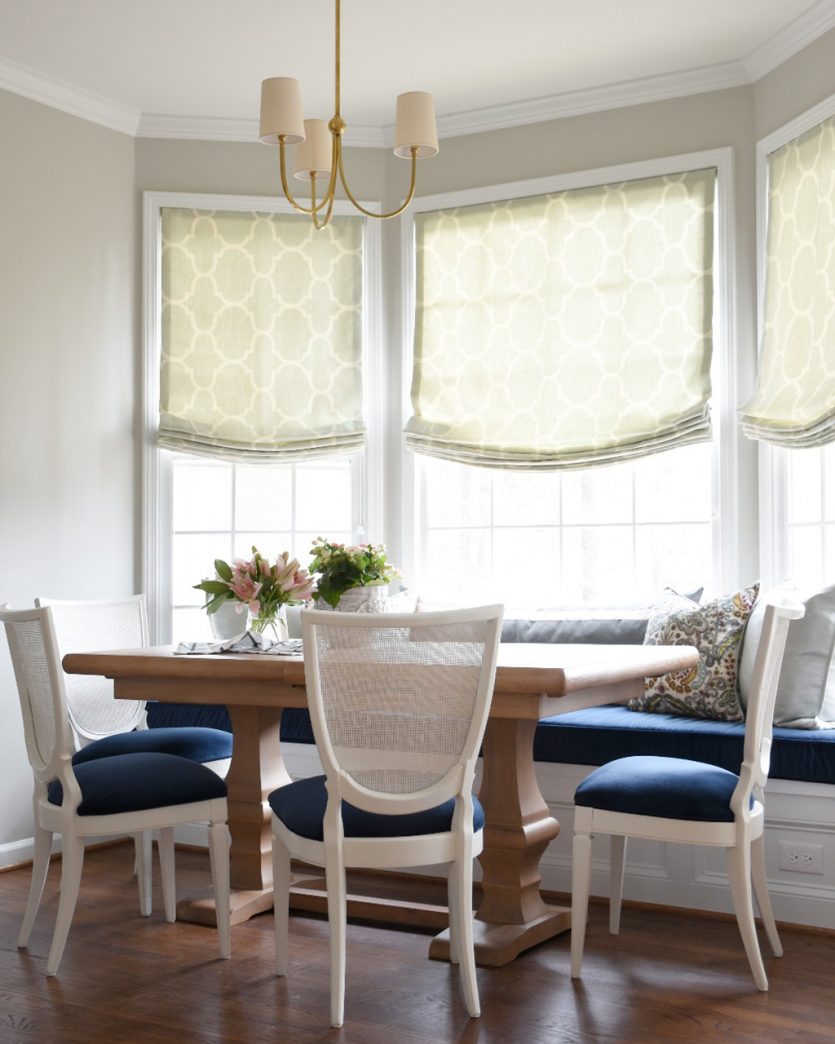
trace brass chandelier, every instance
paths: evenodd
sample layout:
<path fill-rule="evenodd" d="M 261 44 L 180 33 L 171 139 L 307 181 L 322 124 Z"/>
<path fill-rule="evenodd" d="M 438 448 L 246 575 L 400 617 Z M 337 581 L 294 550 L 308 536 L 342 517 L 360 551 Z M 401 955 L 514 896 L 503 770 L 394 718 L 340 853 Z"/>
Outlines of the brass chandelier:
<path fill-rule="evenodd" d="M 348 199 L 364 216 L 385 219 L 400 215 L 409 205 L 415 193 L 417 160 L 434 156 L 439 150 L 431 95 L 425 92 L 408 92 L 397 96 L 394 152 L 396 156 L 412 160 L 409 192 L 401 205 L 388 213 L 374 213 L 363 207 L 350 190 L 344 172 L 342 139 L 346 126 L 340 110 L 340 0 L 335 0 L 335 111 L 330 121 L 319 119 L 303 119 L 299 83 L 293 78 L 275 77 L 264 80 L 261 85 L 260 141 L 279 146 L 281 184 L 285 197 L 297 211 L 310 215 L 317 230 L 326 227 L 331 220 L 338 177 Z M 286 171 L 286 149 L 287 145 L 295 145 L 294 177 L 310 183 L 310 206 L 301 205 L 291 194 Z M 319 194 L 319 186 L 326 182 L 326 188 Z"/>

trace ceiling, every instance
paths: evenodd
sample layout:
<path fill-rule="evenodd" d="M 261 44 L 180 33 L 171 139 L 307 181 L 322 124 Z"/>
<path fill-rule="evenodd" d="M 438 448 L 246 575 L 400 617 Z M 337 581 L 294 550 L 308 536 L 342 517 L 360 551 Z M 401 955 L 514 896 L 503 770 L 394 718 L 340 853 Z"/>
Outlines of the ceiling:
<path fill-rule="evenodd" d="M 383 144 L 384 129 L 393 122 L 394 98 L 401 91 L 423 89 L 433 93 L 442 136 L 643 100 L 752 82 L 835 25 L 835 0 L 477 0 L 344 0 L 342 16 L 342 111 L 357 144 Z M 328 117 L 333 109 L 333 0 L 0 0 L 0 86 L 134 134 L 252 139 L 258 114 L 260 80 L 276 74 L 299 78 L 306 115 Z"/>

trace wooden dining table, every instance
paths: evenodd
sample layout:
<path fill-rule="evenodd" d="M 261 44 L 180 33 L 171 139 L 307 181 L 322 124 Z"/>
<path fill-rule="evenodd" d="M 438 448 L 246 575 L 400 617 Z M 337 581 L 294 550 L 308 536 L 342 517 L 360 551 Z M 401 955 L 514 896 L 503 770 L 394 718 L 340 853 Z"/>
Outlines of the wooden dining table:
<path fill-rule="evenodd" d="M 541 893 L 540 858 L 561 829 L 543 799 L 536 778 L 533 756 L 534 733 L 540 718 L 592 706 L 622 702 L 641 692 L 645 678 L 695 666 L 699 654 L 689 646 L 546 644 L 502 644 L 482 754 L 482 778 L 479 793 L 485 816 L 480 902 L 475 913 L 474 930 L 477 962 L 489 966 L 503 965 L 527 949 L 570 928 L 570 907 L 546 902 Z M 268 794 L 291 781 L 283 760 L 279 732 L 283 709 L 307 707 L 303 657 L 241 654 L 176 655 L 172 646 L 66 655 L 62 663 L 67 674 L 103 675 L 113 680 L 115 698 L 226 706 L 233 726 L 233 755 L 227 778 L 233 920 L 236 924 L 272 907 L 271 833 Z M 354 915 L 438 928 L 446 922 L 446 909 L 364 897 L 348 908 Z M 203 923 L 215 923 L 209 896 L 178 903 L 178 916 Z M 301 881 L 293 891 L 293 905 L 301 909 L 323 909 L 323 898 Z M 446 928 L 431 940 L 429 957 L 448 960 L 449 940 Z"/>

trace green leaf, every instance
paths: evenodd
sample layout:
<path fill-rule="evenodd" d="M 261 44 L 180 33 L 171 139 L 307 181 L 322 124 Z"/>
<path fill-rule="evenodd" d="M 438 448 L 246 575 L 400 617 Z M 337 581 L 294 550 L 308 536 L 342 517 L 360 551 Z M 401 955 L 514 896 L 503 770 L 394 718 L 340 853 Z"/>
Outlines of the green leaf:
<path fill-rule="evenodd" d="M 230 581 L 232 577 L 232 568 L 224 561 L 217 558 L 214 562 L 214 567 L 217 574 L 222 580 Z"/>
<path fill-rule="evenodd" d="M 193 585 L 195 589 L 201 590 L 208 594 L 217 595 L 223 595 L 227 596 L 231 594 L 228 585 L 222 581 L 218 580 L 205 580 L 196 585 Z"/>

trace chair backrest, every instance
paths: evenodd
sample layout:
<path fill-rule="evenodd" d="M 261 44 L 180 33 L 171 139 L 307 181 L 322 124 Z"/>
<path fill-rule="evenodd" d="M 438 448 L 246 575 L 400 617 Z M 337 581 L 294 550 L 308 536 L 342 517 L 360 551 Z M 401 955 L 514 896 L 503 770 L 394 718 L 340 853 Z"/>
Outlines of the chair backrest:
<path fill-rule="evenodd" d="M 72 652 L 89 652 L 139 648 L 148 645 L 148 631 L 144 594 L 111 601 L 65 601 L 42 598 L 36 599 L 36 605 L 51 608 L 60 657 Z M 113 682 L 103 676 L 65 675 L 65 687 L 69 717 L 78 745 L 115 733 L 133 730 L 144 721 L 145 701 L 126 701 L 113 699 Z"/>
<path fill-rule="evenodd" d="M 477 756 L 485 728 L 494 682 L 503 607 L 497 605 L 432 613 L 374 614 L 304 610 L 302 616 L 305 674 L 313 729 L 328 782 L 328 792 L 368 811 L 395 814 L 424 810 L 471 790 Z"/>
<path fill-rule="evenodd" d="M 790 621 L 804 617 L 804 605 L 793 602 L 788 598 L 777 595 L 768 600 L 754 666 L 752 685 L 747 707 L 743 762 L 740 772 L 740 780 L 732 796 L 731 805 L 738 822 L 750 816 L 750 799 L 752 792 L 760 793 L 765 785 L 769 773 L 774 710 L 780 673 Z"/>
<path fill-rule="evenodd" d="M 16 680 L 23 720 L 27 754 L 36 779 L 43 785 L 57 777 L 64 781 L 71 772 L 70 760 L 73 752 L 73 744 L 67 714 L 63 675 L 49 609 L 39 608 L 16 611 L 0 607 L 0 621 L 4 624 Z"/>

